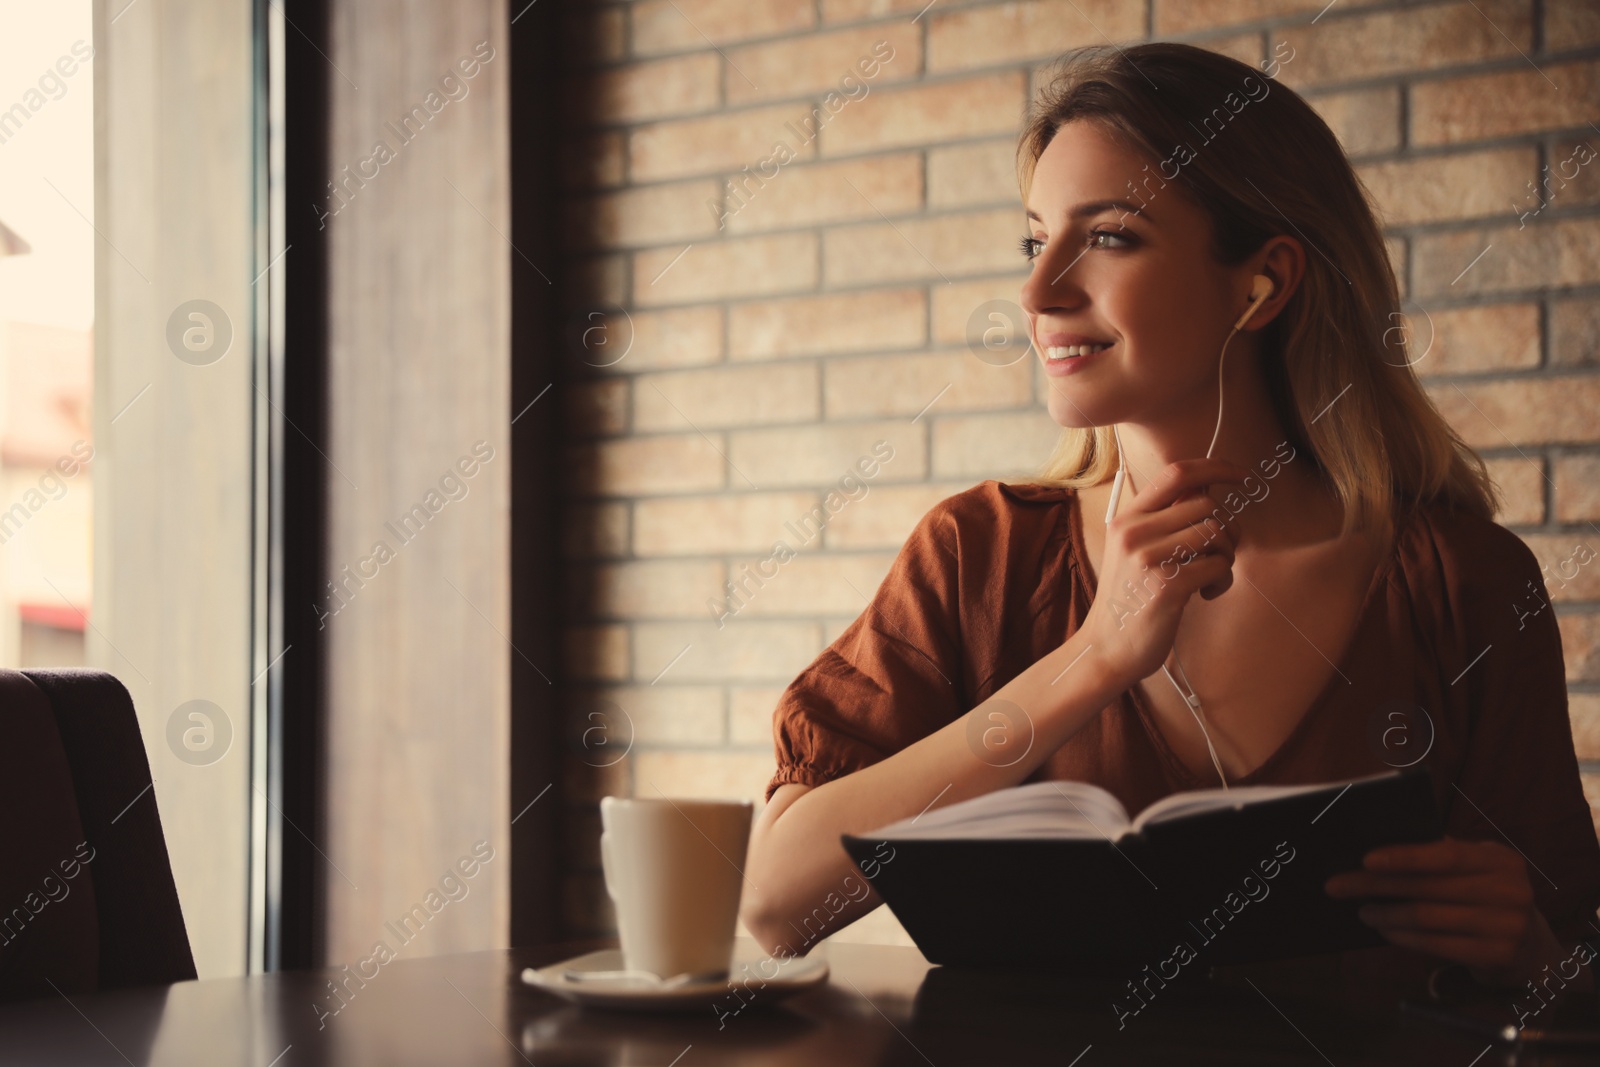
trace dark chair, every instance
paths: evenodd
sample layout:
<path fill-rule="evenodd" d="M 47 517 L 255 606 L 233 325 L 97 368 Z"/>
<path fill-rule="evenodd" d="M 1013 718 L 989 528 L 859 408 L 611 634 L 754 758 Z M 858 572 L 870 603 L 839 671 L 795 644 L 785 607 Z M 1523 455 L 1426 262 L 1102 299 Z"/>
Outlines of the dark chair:
<path fill-rule="evenodd" d="M 6 803 L 23 811 L 0 811 L 14 846 L 34 853 L 33 866 L 46 856 L 72 857 L 71 845 L 85 840 L 94 853 L 81 869 L 91 877 L 93 912 L 79 915 L 98 925 L 97 986 L 102 989 L 173 982 L 197 977 L 162 830 L 149 766 L 130 694 L 113 675 L 88 669 L 0 670 L 0 723 L 13 739 L 9 761 L 29 778 L 30 793 L 4 792 Z M 47 823 L 46 829 L 18 838 L 17 828 L 23 821 Z M 21 873 L 20 877 L 30 886 L 48 871 Z M 65 896 L 54 917 L 66 918 L 71 897 Z M 0 909 L 10 909 L 18 902 L 3 900 Z M 20 936 L 15 941 L 25 949 L 33 948 Z M 78 922 L 78 937 L 87 923 Z"/>

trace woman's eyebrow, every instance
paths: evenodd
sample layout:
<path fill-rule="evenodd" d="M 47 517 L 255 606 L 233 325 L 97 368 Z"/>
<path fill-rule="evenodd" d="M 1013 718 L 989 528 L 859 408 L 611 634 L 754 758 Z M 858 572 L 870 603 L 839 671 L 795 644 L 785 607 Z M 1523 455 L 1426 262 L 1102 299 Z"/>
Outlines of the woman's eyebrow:
<path fill-rule="evenodd" d="M 1068 213 L 1068 219 L 1080 219 L 1097 215 L 1110 211 L 1117 211 L 1123 215 L 1140 215 L 1142 210 L 1139 206 L 1129 202 L 1115 199 L 1108 199 L 1086 202 L 1075 207 Z M 1030 208 L 1026 210 L 1026 217 L 1042 223 L 1044 221 L 1038 213 Z"/>

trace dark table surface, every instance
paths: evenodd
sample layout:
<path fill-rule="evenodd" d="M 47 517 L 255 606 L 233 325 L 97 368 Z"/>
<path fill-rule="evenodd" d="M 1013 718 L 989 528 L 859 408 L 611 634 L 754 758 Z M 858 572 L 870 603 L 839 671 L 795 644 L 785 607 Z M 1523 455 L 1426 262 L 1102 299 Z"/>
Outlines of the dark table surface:
<path fill-rule="evenodd" d="M 662 1067 L 718 1065 L 1030 1065 L 1092 1067 L 1102 1064 L 1443 1064 L 1461 1066 L 1596 1063 L 1600 1053 L 1512 1053 L 1483 1039 L 1402 1016 L 1391 1001 L 1357 1007 L 1277 980 L 1269 973 L 1204 972 L 1158 992 L 1138 1014 L 1119 1019 L 1111 1005 L 1126 977 L 964 971 L 930 966 L 915 948 L 828 943 L 818 947 L 832 969 L 827 983 L 778 1003 L 764 1003 L 758 990 L 738 1014 L 726 1014 L 731 1000 L 680 1016 L 581 1009 L 521 983 L 522 968 L 547 965 L 615 942 L 583 943 L 390 961 L 335 1015 L 324 1015 L 338 970 L 287 972 L 32 1001 L 0 1007 L 0 1064 L 191 1064 L 269 1067 L 332 1064 L 656 1065 Z"/>

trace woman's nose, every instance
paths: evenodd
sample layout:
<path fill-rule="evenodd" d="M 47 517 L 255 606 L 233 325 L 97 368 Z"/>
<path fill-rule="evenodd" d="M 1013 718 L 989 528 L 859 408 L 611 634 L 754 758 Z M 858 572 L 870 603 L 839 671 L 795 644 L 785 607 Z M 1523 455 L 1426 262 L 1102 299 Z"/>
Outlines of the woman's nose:
<path fill-rule="evenodd" d="M 1022 307 L 1031 316 L 1061 309 L 1075 309 L 1081 306 L 1086 297 L 1077 279 L 1077 258 L 1053 253 L 1048 244 L 1033 262 L 1031 272 L 1022 285 L 1020 293 Z"/>

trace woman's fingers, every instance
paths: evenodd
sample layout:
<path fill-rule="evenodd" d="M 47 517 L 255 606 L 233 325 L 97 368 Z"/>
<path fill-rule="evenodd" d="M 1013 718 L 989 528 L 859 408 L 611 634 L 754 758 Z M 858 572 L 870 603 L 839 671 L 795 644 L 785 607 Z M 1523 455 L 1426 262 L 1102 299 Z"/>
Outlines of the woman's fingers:
<path fill-rule="evenodd" d="M 1369 870 L 1418 873 L 1482 871 L 1520 869 L 1523 862 L 1520 856 L 1497 842 L 1445 838 L 1437 841 L 1384 846 L 1370 851 L 1363 859 L 1363 867 Z"/>
<path fill-rule="evenodd" d="M 1385 931 L 1407 931 L 1423 933 L 1449 933 L 1481 937 L 1488 936 L 1518 940 L 1527 927 L 1527 912 L 1506 908 L 1489 908 L 1473 904 L 1446 904 L 1408 901 L 1397 903 L 1376 903 L 1363 905 L 1358 912 L 1361 921 Z"/>
<path fill-rule="evenodd" d="M 1522 907 L 1531 903 L 1531 891 L 1490 874 L 1442 875 L 1402 875 L 1349 872 L 1329 879 L 1325 887 L 1331 897 L 1342 898 L 1383 897 L 1408 900 L 1424 900 L 1449 903 L 1480 904 L 1501 907 Z"/>
<path fill-rule="evenodd" d="M 1228 516 L 1227 510 L 1204 496 L 1176 504 L 1157 515 L 1141 516 L 1131 522 L 1119 517 L 1120 525 L 1110 534 L 1121 539 L 1126 554 L 1139 560 L 1147 571 L 1166 567 L 1163 578 L 1170 580 L 1175 576 L 1171 568 L 1191 563 L 1195 558 L 1210 555 L 1224 556 L 1231 567 L 1236 555 L 1237 535 L 1229 523 L 1216 517 L 1217 510 Z"/>

